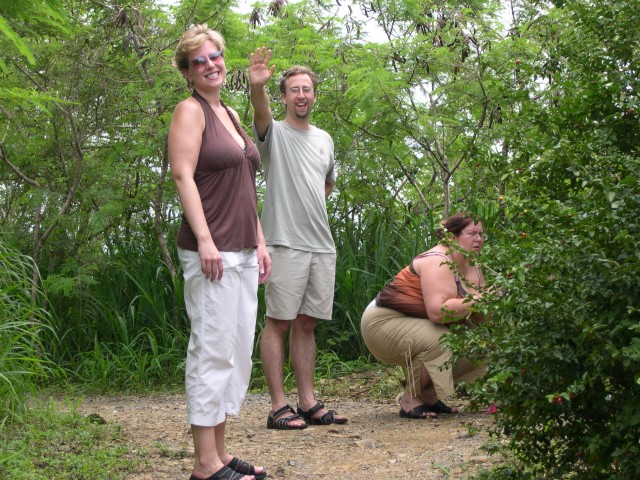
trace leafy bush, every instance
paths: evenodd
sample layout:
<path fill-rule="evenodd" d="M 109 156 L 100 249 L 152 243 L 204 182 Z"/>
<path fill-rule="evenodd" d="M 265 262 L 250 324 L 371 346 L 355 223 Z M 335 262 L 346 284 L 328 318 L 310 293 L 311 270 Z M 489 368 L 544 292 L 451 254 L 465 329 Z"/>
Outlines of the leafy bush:
<path fill-rule="evenodd" d="M 504 238 L 500 247 L 491 248 L 491 262 L 498 270 L 500 263 L 510 266 L 493 280 L 508 292 L 503 298 L 491 298 L 484 308 L 493 320 L 467 338 L 452 337 L 454 348 L 480 356 L 486 353 L 490 366 L 487 378 L 476 390 L 479 403 L 498 403 L 494 434 L 508 437 L 507 445 L 523 478 L 638 478 L 640 474 L 640 402 L 640 314 L 637 301 L 640 274 L 640 195 L 627 181 L 637 176 L 640 161 L 620 156 L 614 166 L 625 180 L 616 185 L 602 182 L 603 175 L 595 175 L 596 168 L 580 171 L 582 188 L 563 203 L 541 200 L 528 208 L 510 238 Z M 608 158 L 603 168 L 611 168 L 613 158 Z M 525 211 L 522 205 L 515 205 L 517 211 Z"/>
<path fill-rule="evenodd" d="M 477 386 L 478 402 L 498 404 L 494 434 L 506 440 L 501 450 L 514 461 L 496 471 L 494 478 L 640 478 L 640 312 L 637 299 L 640 283 L 640 159 L 638 155 L 637 76 L 628 75 L 632 52 L 620 40 L 632 21 L 631 4 L 616 2 L 612 5 L 597 2 L 587 7 L 581 2 L 566 2 L 564 10 L 548 13 L 556 24 L 572 25 L 549 47 L 558 57 L 556 82 L 544 95 L 550 100 L 546 111 L 540 111 L 533 125 L 522 124 L 518 154 L 531 162 L 518 181 L 511 180 L 503 202 L 504 232 L 488 247 L 485 261 L 494 281 L 508 293 L 502 298 L 490 298 L 482 308 L 491 318 L 491 322 L 468 337 L 451 337 L 452 345 L 458 351 L 489 358 L 488 378 Z M 605 32 L 610 26 L 622 34 L 618 37 Z"/>

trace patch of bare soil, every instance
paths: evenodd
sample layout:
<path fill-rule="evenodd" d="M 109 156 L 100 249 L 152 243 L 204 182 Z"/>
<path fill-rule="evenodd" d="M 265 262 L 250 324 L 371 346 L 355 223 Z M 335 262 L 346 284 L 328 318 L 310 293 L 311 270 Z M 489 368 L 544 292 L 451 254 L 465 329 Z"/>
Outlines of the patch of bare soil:
<path fill-rule="evenodd" d="M 492 423 L 492 417 L 484 412 L 439 415 L 437 419 L 413 420 L 398 417 L 399 408 L 394 399 L 386 403 L 377 399 L 349 397 L 345 398 L 322 397 L 326 405 L 349 418 L 349 424 L 337 426 L 311 426 L 301 431 L 279 431 L 266 429 L 266 420 L 270 406 L 268 394 L 247 395 L 240 417 L 229 417 L 227 424 L 227 450 L 232 454 L 268 469 L 268 479 L 355 479 L 359 478 L 388 480 L 420 478 L 430 480 L 469 478 L 474 471 L 490 467 L 496 460 L 480 449 L 487 437 L 486 428 Z M 97 414 L 108 422 L 120 424 L 130 448 L 135 451 L 144 451 L 149 462 L 127 478 L 132 480 L 165 479 L 185 480 L 189 478 L 193 461 L 193 444 L 185 416 L 185 398 L 183 394 L 159 394 L 150 396 L 86 397 L 77 409 L 84 415 Z M 292 396 L 288 399 L 295 409 L 296 398 Z"/>

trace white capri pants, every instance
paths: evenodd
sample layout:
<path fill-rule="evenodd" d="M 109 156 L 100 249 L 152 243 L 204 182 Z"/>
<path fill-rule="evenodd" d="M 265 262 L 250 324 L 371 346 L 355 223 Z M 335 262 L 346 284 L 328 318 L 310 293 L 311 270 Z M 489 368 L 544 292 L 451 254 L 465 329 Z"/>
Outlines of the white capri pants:
<path fill-rule="evenodd" d="M 187 355 L 185 381 L 187 401 L 187 419 L 190 424 L 200 426 L 215 426 L 225 421 L 227 415 L 238 415 L 249 385 L 252 366 L 252 356 L 257 310 L 258 268 L 256 249 L 252 248 L 234 252 L 221 252 L 224 270 L 222 279 L 213 281 L 207 279 L 202 272 L 199 253 L 178 248 L 178 254 L 184 273 L 184 292 L 185 304 L 191 327 Z"/>

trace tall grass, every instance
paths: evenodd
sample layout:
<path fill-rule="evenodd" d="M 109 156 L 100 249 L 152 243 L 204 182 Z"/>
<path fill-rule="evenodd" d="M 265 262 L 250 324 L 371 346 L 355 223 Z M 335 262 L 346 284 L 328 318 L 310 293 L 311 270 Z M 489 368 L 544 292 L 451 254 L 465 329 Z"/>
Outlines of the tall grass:
<path fill-rule="evenodd" d="M 135 249 L 111 254 L 111 258 L 103 265 L 95 266 L 90 276 L 62 280 L 54 276 L 47 284 L 49 300 L 52 306 L 52 323 L 54 335 L 47 337 L 46 351 L 51 352 L 52 358 L 68 372 L 70 381 L 98 391 L 141 390 L 165 386 L 179 386 L 183 384 L 185 354 L 189 335 L 189 324 L 184 307 L 181 275 L 172 278 L 154 250 Z M 333 321 L 319 321 L 316 331 L 319 362 L 324 372 L 344 370 L 340 362 L 361 362 L 370 357 L 360 333 L 360 318 L 366 307 L 385 284 L 417 254 L 435 244 L 435 221 L 432 215 L 413 215 L 401 206 L 390 206 L 382 211 L 376 207 L 334 223 L 333 230 L 337 251 L 337 258 Z M 257 340 L 254 350 L 254 365 L 252 388 L 262 388 L 265 384 L 260 365 Z M 265 306 L 262 286 L 259 293 L 256 341 L 264 325 Z M 294 385 L 292 368 L 288 362 L 285 366 L 286 381 Z"/>
<path fill-rule="evenodd" d="M 188 340 L 188 325 L 183 306 L 182 283 L 179 278 L 171 278 L 167 268 L 152 255 L 108 262 L 94 274 L 97 281 L 79 285 L 71 291 L 51 288 L 49 293 L 55 313 L 54 327 L 58 336 L 64 340 L 55 351 L 54 359 L 69 372 L 71 382 L 95 391 L 143 390 L 160 386 L 172 388 L 183 384 L 185 351 Z"/>
<path fill-rule="evenodd" d="M 52 365 L 44 355 L 45 350 L 41 342 L 43 333 L 48 330 L 52 333 L 48 324 L 49 317 L 46 311 L 36 303 L 43 298 L 41 292 L 32 281 L 36 267 L 31 259 L 7 247 L 0 243 L 0 429 L 6 421 L 20 416 L 24 412 L 26 395 L 34 391 L 37 384 L 53 372 Z M 48 335 L 50 340 L 55 341 L 55 335 Z"/>
<path fill-rule="evenodd" d="M 372 209 L 359 218 L 351 219 L 334 229 L 337 252 L 336 281 L 333 322 L 318 322 L 318 349 L 335 352 L 342 360 L 354 360 L 369 355 L 360 333 L 360 321 L 362 313 L 384 285 L 403 268 L 414 255 L 424 250 L 435 239 L 432 218 L 423 216 L 419 218 L 395 211 L 390 208 L 383 211 Z"/>

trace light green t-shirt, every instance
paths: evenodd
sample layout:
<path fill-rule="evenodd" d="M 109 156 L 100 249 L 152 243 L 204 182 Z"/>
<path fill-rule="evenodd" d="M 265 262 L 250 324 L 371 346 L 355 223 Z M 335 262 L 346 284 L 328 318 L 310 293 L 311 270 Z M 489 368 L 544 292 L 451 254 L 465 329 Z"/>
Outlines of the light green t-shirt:
<path fill-rule="evenodd" d="M 305 251 L 321 253 L 335 253 L 335 246 L 329 226 L 325 195 L 325 183 L 335 184 L 335 172 L 334 147 L 332 139 L 328 133 L 311 125 L 309 130 L 299 130 L 282 121 L 273 120 L 269 127 L 264 141 L 260 141 L 253 125 L 253 131 L 260 154 L 266 181 L 266 192 L 261 217 L 261 224 L 267 245 L 278 245 Z"/>

